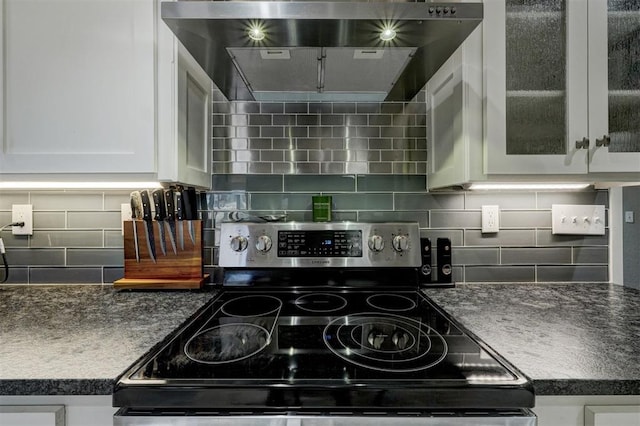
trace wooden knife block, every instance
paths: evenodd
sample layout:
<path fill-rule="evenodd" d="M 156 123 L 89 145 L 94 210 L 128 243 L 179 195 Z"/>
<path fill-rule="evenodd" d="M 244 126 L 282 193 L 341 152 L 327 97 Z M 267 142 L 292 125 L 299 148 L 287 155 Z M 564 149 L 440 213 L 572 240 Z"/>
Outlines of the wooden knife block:
<path fill-rule="evenodd" d="M 176 245 L 177 253 L 174 253 L 167 226 L 156 221 L 152 222 L 153 233 L 156 258 L 154 262 L 149 252 L 146 234 L 147 224 L 141 220 L 129 220 L 123 222 L 124 230 L 124 261 L 125 277 L 114 282 L 114 287 L 124 289 L 200 289 L 209 276 L 203 274 L 202 243 L 202 220 L 192 220 L 195 241 L 192 241 L 189 232 L 189 221 L 176 221 Z M 160 236 L 159 225 L 164 226 L 166 256 L 162 251 L 160 244 Z M 136 257 L 134 227 L 137 233 L 139 256 L 139 262 Z M 182 225 L 184 240 L 184 249 L 181 248 L 180 235 L 178 230 Z"/>

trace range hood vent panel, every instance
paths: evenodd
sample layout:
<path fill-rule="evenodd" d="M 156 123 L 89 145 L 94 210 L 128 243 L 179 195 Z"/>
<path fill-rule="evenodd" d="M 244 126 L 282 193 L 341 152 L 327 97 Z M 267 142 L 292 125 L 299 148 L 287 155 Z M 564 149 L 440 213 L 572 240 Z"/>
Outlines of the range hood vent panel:
<path fill-rule="evenodd" d="M 348 48 L 329 48 L 327 52 L 325 78 L 325 92 L 381 92 L 386 93 L 392 88 L 393 84 L 410 59 L 410 55 L 415 52 L 415 48 L 390 48 L 384 49 L 382 57 L 378 59 L 354 59 L 354 53 L 356 49 Z"/>
<path fill-rule="evenodd" d="M 182 1 L 161 3 L 161 17 L 229 100 L 295 99 L 348 100 L 350 96 L 356 101 L 376 95 L 370 99 L 405 101 L 412 99 L 434 73 L 482 21 L 482 3 L 455 3 L 332 1 L 233 1 Z M 353 59 L 354 49 L 381 49 L 385 49 L 383 60 Z M 397 28 L 398 37 L 389 43 L 382 42 L 376 34 L 383 24 L 393 22 Z M 292 59 L 264 60 L 260 58 L 260 49 L 288 49 Z M 267 36 L 261 42 L 253 42 L 247 38 L 249 23 L 261 22 Z M 322 48 L 326 55 L 321 74 L 318 68 L 317 48 Z M 344 51 L 333 52 L 333 48 L 351 48 Z M 331 93 L 340 94 L 332 99 Z M 255 56 L 259 62 L 252 63 Z M 322 87 L 318 94 L 319 83 Z"/>
<path fill-rule="evenodd" d="M 254 91 L 283 92 L 289 91 L 298 92 L 316 92 L 317 86 L 317 48 L 306 48 L 288 49 L 291 59 L 262 59 L 261 49 L 245 48 L 228 48 L 229 53 L 235 58 L 236 65 L 241 71 L 243 75 Z"/>

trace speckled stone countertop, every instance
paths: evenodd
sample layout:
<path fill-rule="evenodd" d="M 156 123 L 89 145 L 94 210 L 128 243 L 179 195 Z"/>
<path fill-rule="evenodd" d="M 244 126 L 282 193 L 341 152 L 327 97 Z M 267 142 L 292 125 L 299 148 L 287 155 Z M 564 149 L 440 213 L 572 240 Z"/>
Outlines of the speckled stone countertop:
<path fill-rule="evenodd" d="M 430 289 L 425 291 L 432 299 L 532 379 L 537 395 L 640 395 L 640 291 L 602 284 L 462 284 L 453 289 Z M 188 318 L 216 294 L 209 292 L 119 292 L 110 287 L 94 286 L 0 286 L 0 395 L 107 395 L 111 393 L 115 379 L 131 364 Z"/>
<path fill-rule="evenodd" d="M 213 292 L 157 291 L 152 292 L 130 291 L 117 291 L 108 286 L 58 285 L 54 286 L 0 286 L 0 395 L 111 395 L 116 376 L 188 318 L 214 296 Z"/>
<path fill-rule="evenodd" d="M 462 284 L 453 289 L 429 289 L 425 291 L 434 301 L 533 380 L 536 395 L 640 395 L 640 291 L 609 284 Z"/>

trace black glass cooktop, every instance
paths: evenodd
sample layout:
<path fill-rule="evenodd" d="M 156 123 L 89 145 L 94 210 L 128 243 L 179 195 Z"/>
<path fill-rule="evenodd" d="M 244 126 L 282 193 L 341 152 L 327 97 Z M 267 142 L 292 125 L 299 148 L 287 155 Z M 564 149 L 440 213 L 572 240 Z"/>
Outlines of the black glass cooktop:
<path fill-rule="evenodd" d="M 116 386 L 113 399 L 115 406 L 217 408 L 297 407 L 306 408 L 359 407 L 428 407 L 503 408 L 533 406 L 533 394 L 530 383 L 501 357 L 465 330 L 418 291 L 331 290 L 305 291 L 224 291 L 201 310 L 183 327 L 175 332 L 123 375 Z"/>

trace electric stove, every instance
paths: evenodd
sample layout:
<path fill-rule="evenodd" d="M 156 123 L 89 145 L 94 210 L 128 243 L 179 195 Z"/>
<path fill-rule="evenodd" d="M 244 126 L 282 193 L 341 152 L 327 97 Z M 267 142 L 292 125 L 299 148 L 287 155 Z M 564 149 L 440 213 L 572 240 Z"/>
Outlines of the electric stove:
<path fill-rule="evenodd" d="M 113 394 L 114 406 L 122 407 L 115 424 L 149 424 L 145 420 L 202 416 L 207 419 L 260 416 L 292 418 L 308 416 L 335 422 L 337 417 L 418 418 L 428 425 L 427 418 L 474 419 L 468 423 L 432 423 L 439 424 L 535 425 L 535 417 L 528 409 L 535 403 L 532 385 L 524 375 L 425 296 L 417 286 L 420 263 L 418 225 L 414 223 L 365 224 L 349 222 L 330 224 L 302 223 L 227 223 L 221 229 L 220 264 L 225 267 L 223 289 L 188 321 L 129 368 L 118 381 Z M 510 423 L 496 423 L 496 419 L 509 419 Z"/>

